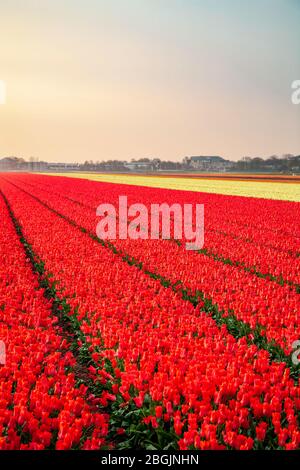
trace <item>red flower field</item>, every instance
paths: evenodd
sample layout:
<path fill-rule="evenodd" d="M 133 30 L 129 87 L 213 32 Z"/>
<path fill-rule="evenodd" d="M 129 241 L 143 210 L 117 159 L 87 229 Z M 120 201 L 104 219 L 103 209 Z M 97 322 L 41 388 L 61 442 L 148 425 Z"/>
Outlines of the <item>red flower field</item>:
<path fill-rule="evenodd" d="M 299 203 L 131 186 L 41 175 L 2 173 L 0 177 L 0 214 L 2 223 L 0 250 L 0 340 L 5 344 L 6 361 L 0 368 L 0 449 L 239 449 L 280 449 L 291 450 L 300 448 L 300 401 L 299 366 L 292 361 L 293 342 L 300 339 L 299 309 L 300 294 Z M 99 240 L 96 235 L 96 209 L 100 203 L 117 204 L 119 195 L 127 195 L 129 204 L 139 202 L 148 207 L 153 203 L 200 203 L 205 205 L 205 244 L 200 251 L 185 251 L 184 241 L 178 243 L 173 240 Z"/>

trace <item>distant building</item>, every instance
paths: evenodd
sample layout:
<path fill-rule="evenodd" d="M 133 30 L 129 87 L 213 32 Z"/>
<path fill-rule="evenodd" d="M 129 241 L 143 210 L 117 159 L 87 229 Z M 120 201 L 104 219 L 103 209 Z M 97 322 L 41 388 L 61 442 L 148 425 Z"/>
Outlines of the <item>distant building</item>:
<path fill-rule="evenodd" d="M 132 162 L 124 163 L 124 166 L 130 170 L 133 171 L 145 171 L 149 170 L 149 171 L 153 170 L 153 162 L 149 161 L 150 162 L 146 162 L 136 161 L 137 162 Z"/>
<path fill-rule="evenodd" d="M 5 157 L 1 159 L 0 160 L 0 170 L 9 171 L 13 171 L 22 170 L 26 169 L 27 164 L 23 158 L 15 157 Z"/>
<path fill-rule="evenodd" d="M 71 163 L 48 163 L 47 165 L 47 169 L 50 171 L 57 171 L 68 170 L 66 171 L 75 170 L 79 170 L 79 164 Z"/>
<path fill-rule="evenodd" d="M 233 164 L 232 162 L 223 158 L 219 156 L 192 156 L 190 157 L 186 157 L 185 161 L 194 169 L 198 170 L 207 171 L 225 171 L 228 169 L 232 168 Z"/>

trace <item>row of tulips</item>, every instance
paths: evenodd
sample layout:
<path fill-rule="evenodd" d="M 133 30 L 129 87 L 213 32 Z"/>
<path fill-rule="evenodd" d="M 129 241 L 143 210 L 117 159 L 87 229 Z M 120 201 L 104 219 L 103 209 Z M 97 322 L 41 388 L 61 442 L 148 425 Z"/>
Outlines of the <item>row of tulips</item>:
<path fill-rule="evenodd" d="M 215 322 L 201 310 L 201 305 L 195 308 L 170 289 L 166 289 L 135 266 L 130 266 L 119 257 L 34 199 L 2 180 L 0 184 L 28 242 L 39 259 L 45 263 L 45 270 L 56 284 L 57 295 L 66 299 L 71 310 L 70 315 L 74 317 L 90 346 L 93 362 L 102 364 L 104 357 L 109 365 L 106 372 L 90 365 L 89 370 L 95 381 L 110 379 L 113 383 L 111 392 L 101 397 L 103 407 L 111 404 L 110 425 L 114 426 L 120 416 L 122 425 L 116 433 L 131 436 L 137 440 L 136 445 L 153 448 L 165 445 L 186 449 L 190 448 L 205 449 L 300 448 L 299 416 L 300 404 L 300 386 L 291 379 L 289 370 L 284 363 L 271 362 L 267 352 L 248 345 L 245 338 L 238 340 L 229 334 L 225 326 L 218 328 Z"/>
<path fill-rule="evenodd" d="M 5 360 L 0 366 L 0 450 L 30 449 L 35 450 L 46 449 L 99 448 L 104 446 L 108 428 L 108 417 L 86 401 L 87 387 L 82 384 L 78 386 L 75 375 L 76 361 L 74 355 L 69 351 L 70 346 L 57 325 L 57 319 L 52 316 L 52 302 L 44 297 L 45 291 L 39 285 L 37 277 L 33 272 L 28 258 L 18 237 L 3 199 L 0 194 L 0 216 L 1 220 L 0 243 L 0 339 L 5 348 Z"/>
<path fill-rule="evenodd" d="M 299 315 L 300 297 L 294 288 L 286 284 L 282 286 L 267 279 L 256 276 L 243 270 L 196 252 L 187 252 L 181 245 L 165 240 L 117 240 L 112 243 L 123 255 L 128 255 L 143 264 L 143 269 L 165 277 L 173 284 L 177 283 L 194 295 L 198 292 L 202 293 L 206 299 L 211 300 L 227 316 L 233 313 L 237 319 L 249 325 L 253 329 L 259 329 L 261 334 L 270 342 L 275 341 L 287 354 L 291 353 L 292 343 L 300 337 Z M 66 198 L 38 188 L 31 188 L 29 194 L 23 193 L 28 200 L 32 199 L 30 193 L 64 216 L 72 219 L 78 226 L 83 227 L 93 234 L 97 223 L 97 218 L 94 210 L 76 203 Z M 240 251 L 240 244 L 236 244 L 236 251 Z M 15 187 L 7 183 L 11 188 Z"/>

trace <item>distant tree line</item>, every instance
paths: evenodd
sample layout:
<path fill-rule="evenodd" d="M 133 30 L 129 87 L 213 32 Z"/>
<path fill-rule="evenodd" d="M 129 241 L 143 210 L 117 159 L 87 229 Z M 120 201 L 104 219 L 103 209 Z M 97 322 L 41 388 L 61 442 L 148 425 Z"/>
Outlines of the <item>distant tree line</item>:
<path fill-rule="evenodd" d="M 291 154 L 287 154 L 280 157 L 275 155 L 271 156 L 266 159 L 259 157 L 245 157 L 235 163 L 235 171 L 263 171 L 289 173 L 295 173 L 300 172 L 300 155 L 296 156 Z"/>
<path fill-rule="evenodd" d="M 98 161 L 87 160 L 81 164 L 77 164 L 59 163 L 57 164 L 45 162 L 32 157 L 27 162 L 24 158 L 18 157 L 5 157 L 0 160 L 0 170 L 12 171 L 45 171 L 50 170 L 95 171 L 103 172 L 107 171 L 118 172 L 127 172 L 138 171 L 142 172 L 151 171 L 191 171 L 192 167 L 190 165 L 189 160 L 186 156 L 181 162 L 167 161 L 156 158 L 147 158 L 133 159 L 129 162 L 116 160 Z M 300 155 L 296 156 L 291 154 L 287 154 L 279 157 L 274 155 L 267 158 L 255 157 L 244 157 L 236 162 L 231 162 L 232 164 L 229 171 L 238 172 L 260 172 L 283 173 L 287 174 L 300 173 Z"/>

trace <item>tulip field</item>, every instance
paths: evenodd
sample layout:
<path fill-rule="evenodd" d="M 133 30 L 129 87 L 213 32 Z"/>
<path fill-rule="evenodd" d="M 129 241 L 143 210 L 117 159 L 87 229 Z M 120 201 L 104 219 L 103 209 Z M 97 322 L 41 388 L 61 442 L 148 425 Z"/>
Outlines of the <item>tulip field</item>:
<path fill-rule="evenodd" d="M 270 193 L 273 183 L 257 183 L 259 197 L 239 194 L 239 182 L 225 182 L 237 185 L 235 195 L 184 188 L 169 189 L 165 178 L 163 187 L 152 187 L 132 180 L 125 185 L 122 179 L 107 181 L 38 174 L 2 173 L 0 177 L 0 340 L 5 346 L 5 361 L 0 362 L 0 450 L 84 449 L 215 450 L 300 450 L 300 367 L 296 349 L 300 336 L 300 207 L 296 185 L 287 184 L 288 197 L 284 197 L 281 183 L 279 198 L 263 193 L 260 184 L 265 184 Z M 154 203 L 205 204 L 205 241 L 202 249 L 187 252 L 184 241 L 156 239 L 98 239 L 96 208 L 102 203 L 116 204 L 120 195 L 127 195 L 129 205 L 138 202 L 148 207 Z"/>
<path fill-rule="evenodd" d="M 61 176 L 85 179 L 102 182 L 107 182 L 132 185 L 198 192 L 204 192 L 228 195 L 232 195 L 263 198 L 279 200 L 295 201 L 300 202 L 300 187 L 299 182 L 294 182 L 297 177 L 292 179 L 283 176 L 275 178 L 269 177 L 269 181 L 264 180 L 262 175 L 249 176 L 247 181 L 243 179 L 239 180 L 239 175 L 226 179 L 224 174 L 219 175 L 218 180 L 211 175 L 206 177 L 204 173 L 201 177 L 194 175 L 156 175 L 132 174 L 86 173 L 77 172 L 75 173 L 60 173 Z M 52 173 L 52 175 L 57 175 L 57 173 Z M 257 184 L 260 179 L 261 181 Z"/>

